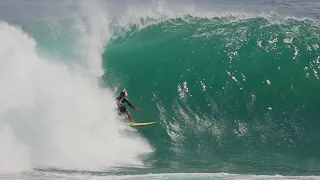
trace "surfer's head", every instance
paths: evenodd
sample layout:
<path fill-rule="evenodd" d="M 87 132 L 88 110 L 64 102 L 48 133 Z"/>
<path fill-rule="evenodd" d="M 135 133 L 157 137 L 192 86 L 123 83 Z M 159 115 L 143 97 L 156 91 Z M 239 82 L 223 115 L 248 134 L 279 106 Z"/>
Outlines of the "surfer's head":
<path fill-rule="evenodd" d="M 120 96 L 122 97 L 126 97 L 127 95 L 126 89 L 125 88 L 122 92 L 121 90 Z"/>

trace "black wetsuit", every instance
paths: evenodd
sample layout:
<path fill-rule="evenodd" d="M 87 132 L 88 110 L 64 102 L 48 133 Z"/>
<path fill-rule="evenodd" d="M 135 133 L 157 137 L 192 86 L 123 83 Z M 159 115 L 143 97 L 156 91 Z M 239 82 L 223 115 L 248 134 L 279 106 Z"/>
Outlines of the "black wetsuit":
<path fill-rule="evenodd" d="M 118 110 L 119 112 L 124 113 L 126 110 L 126 108 L 123 104 L 125 102 L 132 108 L 134 108 L 134 106 L 129 102 L 127 98 L 120 96 L 119 95 L 116 99 L 116 100 L 121 102 L 122 104 L 121 106 L 118 106 Z"/>

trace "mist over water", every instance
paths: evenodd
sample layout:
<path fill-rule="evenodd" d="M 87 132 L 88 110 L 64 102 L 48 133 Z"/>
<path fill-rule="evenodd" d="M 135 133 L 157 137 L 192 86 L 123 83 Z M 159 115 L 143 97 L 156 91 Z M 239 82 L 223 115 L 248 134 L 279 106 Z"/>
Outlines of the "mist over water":
<path fill-rule="evenodd" d="M 111 166 L 128 165 L 141 165 L 138 155 L 151 152 L 151 148 L 146 141 L 133 130 L 130 136 L 121 133 L 123 128 L 120 123 L 120 119 L 116 116 L 113 93 L 107 89 L 99 87 L 99 75 L 101 75 L 101 60 L 100 56 L 109 37 L 109 33 L 105 28 L 108 22 L 107 18 L 95 3 L 83 4 L 79 3 L 78 16 L 74 16 L 75 19 L 68 19 L 69 25 L 65 30 L 70 34 L 70 28 L 74 29 L 71 39 L 73 43 L 68 49 L 79 52 L 68 61 L 68 59 L 54 59 L 57 52 L 53 52 L 48 59 L 42 54 L 37 54 L 42 47 L 37 47 L 37 40 L 42 41 L 48 37 L 44 35 L 42 36 L 35 32 L 27 33 L 17 25 L 9 24 L 2 20 L 0 27 L 0 36 L 2 41 L 0 49 L 0 77 L 1 81 L 0 100 L 1 117 L 0 126 L 0 132 L 1 156 L 0 169 L 1 173 L 19 172 L 35 168 L 79 169 L 92 170 L 103 170 Z M 51 32 L 57 29 L 49 28 L 42 33 L 59 35 L 64 34 L 64 30 L 56 19 L 54 24 L 61 32 Z M 64 41 L 48 40 L 58 46 Z M 32 28 L 25 24 L 24 29 Z M 81 18 L 82 13 L 87 17 Z M 50 26 L 49 20 L 45 25 Z M 33 35 L 40 39 L 33 39 Z"/>

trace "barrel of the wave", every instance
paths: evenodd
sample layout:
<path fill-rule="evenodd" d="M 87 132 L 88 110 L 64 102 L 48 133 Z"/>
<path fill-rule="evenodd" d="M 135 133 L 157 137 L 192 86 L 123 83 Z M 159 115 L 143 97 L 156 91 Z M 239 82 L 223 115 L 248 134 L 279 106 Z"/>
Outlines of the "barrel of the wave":
<path fill-rule="evenodd" d="M 169 157 L 158 151 L 158 158 L 173 163 L 183 160 L 184 164 L 213 165 L 219 171 L 227 169 L 234 171 L 245 172 L 249 171 L 256 172 L 289 171 L 284 168 L 287 163 L 291 163 L 294 170 L 298 172 L 306 172 L 313 171 L 319 168 L 307 163 L 316 156 L 317 128 L 320 124 L 316 120 L 318 115 L 317 108 L 320 104 L 315 93 L 320 90 L 318 81 L 319 37 L 320 30 L 314 21 L 288 19 L 275 24 L 270 23 L 266 18 L 251 18 L 240 20 L 224 18 L 212 18 L 200 19 L 192 16 L 187 19 L 179 18 L 148 26 L 138 31 L 127 32 L 128 36 L 124 38 L 120 37 L 109 44 L 107 50 L 104 55 L 106 63 L 105 69 L 111 79 L 104 79 L 110 87 L 125 86 L 131 93 L 131 100 L 138 102 L 142 111 L 133 115 L 141 122 L 149 122 L 155 119 L 160 122 L 139 130 L 158 148 L 167 149 Z M 156 127 L 152 132 L 145 130 L 150 127 Z M 310 149 L 310 153 L 303 153 L 306 149 Z M 156 134 L 161 134 L 162 138 L 158 138 Z M 168 142 L 165 147 L 163 142 Z"/>

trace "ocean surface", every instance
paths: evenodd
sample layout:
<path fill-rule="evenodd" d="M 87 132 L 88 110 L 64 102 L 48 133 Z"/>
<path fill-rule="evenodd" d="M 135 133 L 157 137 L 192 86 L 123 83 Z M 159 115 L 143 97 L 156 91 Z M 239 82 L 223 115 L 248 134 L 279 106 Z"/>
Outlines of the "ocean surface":
<path fill-rule="evenodd" d="M 92 180 L 113 179 L 201 179 L 320 179 L 320 0 L 299 1 L 293 0 L 280 1 L 276 0 L 240 1 L 200 0 L 151 1 L 137 0 L 90 0 L 41 0 L 13 0 L 0 2 L 0 179 Z M 141 110 L 135 111 L 127 106 L 135 122 L 158 121 L 151 126 L 134 127 L 123 126 L 123 122 L 128 122 L 127 117 L 117 115 L 115 99 L 123 89 L 127 89 L 129 101 Z"/>

